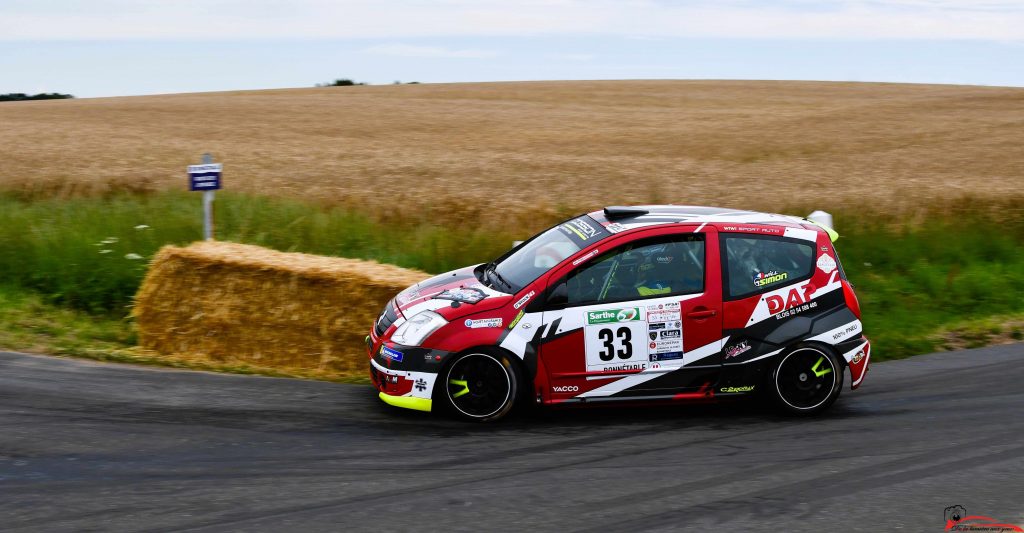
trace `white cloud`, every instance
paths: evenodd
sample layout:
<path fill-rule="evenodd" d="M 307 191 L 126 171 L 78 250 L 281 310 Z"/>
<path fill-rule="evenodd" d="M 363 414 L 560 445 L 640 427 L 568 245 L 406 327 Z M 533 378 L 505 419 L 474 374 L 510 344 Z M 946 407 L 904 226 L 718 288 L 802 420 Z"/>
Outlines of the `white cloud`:
<path fill-rule="evenodd" d="M 1024 2 L 1013 0 L 706 0 L 677 1 L 661 0 L 528 0 L 510 3 L 496 0 L 336 0 L 152 0 L 145 2 L 126 0 L 5 0 L 0 6 L 0 40 L 116 39 L 266 39 L 369 38 L 384 39 L 426 37 L 551 35 L 612 35 L 634 37 L 814 38 L 873 39 L 960 39 L 1024 41 Z"/>
<path fill-rule="evenodd" d="M 395 43 L 397 44 L 389 44 L 373 46 L 362 50 L 368 53 L 405 57 L 438 58 L 488 58 L 498 56 L 497 52 L 489 50 L 467 49 L 457 49 L 455 50 L 443 47 L 425 46 L 419 46 Z"/>

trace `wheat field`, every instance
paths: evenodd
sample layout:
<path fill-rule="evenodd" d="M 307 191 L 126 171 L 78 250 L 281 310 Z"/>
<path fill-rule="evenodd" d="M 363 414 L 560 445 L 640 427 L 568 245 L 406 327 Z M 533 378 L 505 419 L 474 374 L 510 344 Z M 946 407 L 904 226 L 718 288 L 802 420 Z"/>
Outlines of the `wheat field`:
<path fill-rule="evenodd" d="M 33 196 L 67 196 L 186 187 L 185 167 L 207 150 L 225 165 L 225 186 L 233 190 L 362 206 L 384 217 L 412 213 L 471 213 L 496 207 L 508 212 L 581 210 L 609 204 L 649 202 L 716 205 L 768 209 L 789 205 L 900 210 L 921 202 L 969 195 L 1000 198 L 1024 194 L 1024 88 L 863 83 L 720 81 L 595 81 L 591 82 L 517 82 L 341 87 L 0 103 L 0 190 Z"/>

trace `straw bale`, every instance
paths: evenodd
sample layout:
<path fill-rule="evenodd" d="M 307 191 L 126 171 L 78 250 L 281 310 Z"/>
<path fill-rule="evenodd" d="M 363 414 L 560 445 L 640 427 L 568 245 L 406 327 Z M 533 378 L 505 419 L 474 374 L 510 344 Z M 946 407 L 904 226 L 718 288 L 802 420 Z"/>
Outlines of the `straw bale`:
<path fill-rule="evenodd" d="M 368 368 L 364 339 L 385 303 L 400 290 L 429 276 L 425 273 L 370 261 L 280 252 L 250 245 L 222 242 L 198 242 L 186 247 L 164 246 L 154 258 L 136 299 L 134 314 L 138 324 L 141 346 L 166 358 L 193 361 L 199 359 L 218 364 L 234 364 L 339 377 L 365 375 Z"/>

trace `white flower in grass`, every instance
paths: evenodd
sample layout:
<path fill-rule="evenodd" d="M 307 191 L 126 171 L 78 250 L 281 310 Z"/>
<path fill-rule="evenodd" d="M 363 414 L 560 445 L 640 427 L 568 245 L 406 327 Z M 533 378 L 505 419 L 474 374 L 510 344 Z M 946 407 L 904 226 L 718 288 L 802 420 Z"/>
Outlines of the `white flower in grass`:
<path fill-rule="evenodd" d="M 112 252 L 114 250 L 108 249 L 103 249 L 99 250 L 100 255 L 101 254 L 107 254 Z"/>
<path fill-rule="evenodd" d="M 148 229 L 151 227 L 145 224 L 141 224 L 136 226 L 133 228 L 140 231 L 143 230 Z"/>
<path fill-rule="evenodd" d="M 109 237 L 100 242 L 102 243 L 100 244 L 112 244 L 117 243 L 119 239 L 116 237 Z"/>
<path fill-rule="evenodd" d="M 144 258 L 141 255 L 133 253 L 129 253 L 124 256 L 124 258 L 130 260 L 140 260 Z"/>

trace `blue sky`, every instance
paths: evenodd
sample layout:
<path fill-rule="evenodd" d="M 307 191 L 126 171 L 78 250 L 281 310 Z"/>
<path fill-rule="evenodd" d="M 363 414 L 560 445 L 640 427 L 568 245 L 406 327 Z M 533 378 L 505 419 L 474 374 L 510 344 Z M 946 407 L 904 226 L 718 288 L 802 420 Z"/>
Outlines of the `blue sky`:
<path fill-rule="evenodd" d="M 801 79 L 975 84 L 1024 86 L 1024 1 L 988 0 L 707 0 L 685 1 L 530 0 L 521 2 L 453 0 L 332 1 L 324 0 L 152 0 L 145 2 L 122 0 L 0 0 L 0 92 L 69 92 L 81 97 L 307 86 L 341 77 L 378 84 L 400 81 L 441 82 L 558 79 Z"/>

